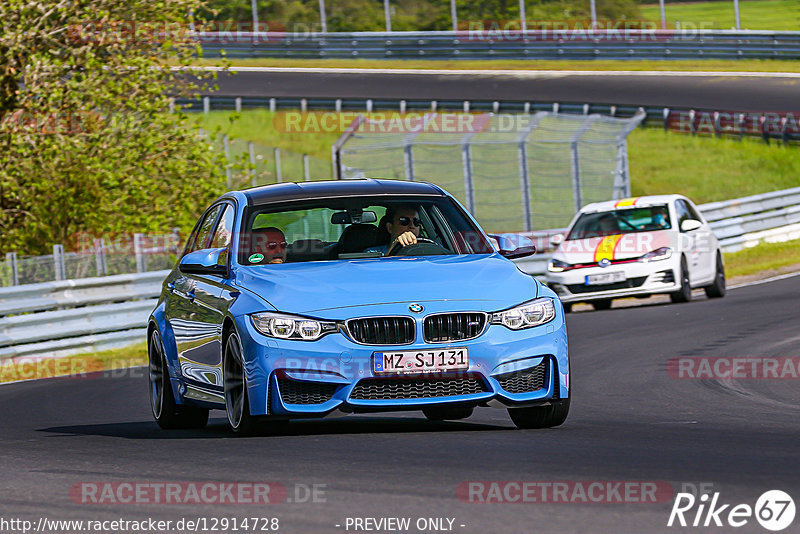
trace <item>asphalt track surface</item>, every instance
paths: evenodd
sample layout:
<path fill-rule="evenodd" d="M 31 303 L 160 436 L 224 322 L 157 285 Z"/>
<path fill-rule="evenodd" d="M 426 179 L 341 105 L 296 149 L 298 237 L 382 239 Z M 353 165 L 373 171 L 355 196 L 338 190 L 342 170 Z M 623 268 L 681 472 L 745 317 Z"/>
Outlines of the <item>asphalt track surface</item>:
<path fill-rule="evenodd" d="M 800 435 L 798 380 L 682 380 L 669 377 L 665 362 L 680 356 L 800 356 L 799 277 L 731 290 L 725 299 L 708 300 L 701 296 L 689 304 L 644 306 L 568 315 L 573 392 L 571 415 L 562 427 L 546 430 L 515 430 L 503 409 L 480 408 L 465 422 L 429 423 L 417 412 L 293 422 L 278 435 L 243 438 L 232 437 L 218 417 L 203 431 L 161 431 L 151 419 L 143 368 L 92 379 L 49 379 L 0 386 L 0 517 L 67 519 L 178 519 L 182 517 L 280 517 L 280 533 L 344 532 L 346 517 L 453 517 L 456 533 L 668 532 L 666 525 L 672 502 L 615 504 L 595 503 L 472 503 L 459 500 L 455 490 L 464 481 L 667 481 L 676 492 L 686 483 L 711 483 L 723 503 L 754 503 L 763 490 L 782 489 L 800 502 L 798 439 Z M 294 484 L 325 484 L 324 502 L 261 505 L 81 504 L 69 499 L 70 486 L 86 481 L 115 482 L 230 481 L 278 481 L 294 493 Z M 752 520 L 738 532 L 766 532 Z M 799 516 L 786 532 L 797 532 Z"/>
<path fill-rule="evenodd" d="M 529 72 L 492 74 L 488 73 L 428 73 L 372 71 L 349 69 L 309 69 L 305 71 L 293 71 L 289 69 L 240 69 L 234 74 L 220 74 L 218 95 L 247 97 L 326 98 L 433 100 L 458 100 L 556 102 L 673 107 L 742 112 L 775 112 L 800 110 L 800 77 L 790 77 L 719 74 L 697 75 L 674 75 L 651 73 L 587 73 Z"/>

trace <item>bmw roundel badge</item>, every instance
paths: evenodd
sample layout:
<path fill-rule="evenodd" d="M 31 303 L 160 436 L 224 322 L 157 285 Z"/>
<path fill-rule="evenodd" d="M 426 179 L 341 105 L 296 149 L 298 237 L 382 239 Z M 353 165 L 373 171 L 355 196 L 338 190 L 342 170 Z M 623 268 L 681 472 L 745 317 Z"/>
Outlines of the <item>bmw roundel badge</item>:
<path fill-rule="evenodd" d="M 608 267 L 610 264 L 611 266 L 611 261 L 605 257 L 598 262 L 598 266 L 601 267 Z"/>
<path fill-rule="evenodd" d="M 423 306 L 417 303 L 416 303 L 409 305 L 409 310 L 414 313 L 419 313 L 423 311 Z"/>

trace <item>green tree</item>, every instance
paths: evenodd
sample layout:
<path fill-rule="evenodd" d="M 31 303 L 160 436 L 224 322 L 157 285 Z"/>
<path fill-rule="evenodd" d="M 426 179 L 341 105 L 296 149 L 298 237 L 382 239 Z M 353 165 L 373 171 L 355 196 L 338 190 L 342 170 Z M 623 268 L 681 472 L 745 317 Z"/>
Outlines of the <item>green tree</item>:
<path fill-rule="evenodd" d="M 0 5 L 0 250 L 39 255 L 48 251 L 53 243 L 75 244 L 81 234 L 103 235 L 136 232 L 164 232 L 173 226 L 188 230 L 205 204 L 225 189 L 221 158 L 197 134 L 185 113 L 168 113 L 171 96 L 196 96 L 210 80 L 187 75 L 177 67 L 187 66 L 198 49 L 188 35 L 190 15 L 201 8 L 200 0 L 4 0 Z"/>

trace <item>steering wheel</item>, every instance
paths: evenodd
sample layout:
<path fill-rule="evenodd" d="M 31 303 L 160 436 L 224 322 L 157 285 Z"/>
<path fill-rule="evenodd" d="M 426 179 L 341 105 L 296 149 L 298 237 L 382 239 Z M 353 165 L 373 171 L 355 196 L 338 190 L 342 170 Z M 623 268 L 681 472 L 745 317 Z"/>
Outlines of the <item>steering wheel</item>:
<path fill-rule="evenodd" d="M 434 245 L 440 248 L 440 245 L 434 241 L 428 238 L 421 237 L 417 237 L 417 243 L 413 243 L 410 245 L 400 245 L 399 241 L 395 241 L 394 245 L 387 251 L 386 256 L 396 256 L 402 249 L 416 245 L 423 244 L 427 244 Z"/>

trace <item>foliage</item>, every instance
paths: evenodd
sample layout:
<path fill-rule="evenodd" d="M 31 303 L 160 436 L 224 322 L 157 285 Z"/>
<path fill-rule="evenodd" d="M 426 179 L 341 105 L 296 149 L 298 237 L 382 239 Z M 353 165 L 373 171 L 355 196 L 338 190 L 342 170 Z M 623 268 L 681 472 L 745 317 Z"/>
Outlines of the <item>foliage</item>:
<path fill-rule="evenodd" d="M 225 180 L 220 156 L 199 139 L 186 114 L 168 112 L 170 95 L 196 95 L 209 80 L 189 78 L 169 65 L 188 65 L 197 49 L 187 36 L 189 13 L 199 7 L 200 0 L 78 0 L 6 0 L 0 4 L 0 250 L 32 254 L 46 253 L 54 242 L 74 246 L 82 232 L 103 235 L 136 232 L 155 232 L 171 227 L 190 228 L 203 206 L 222 191 Z"/>

